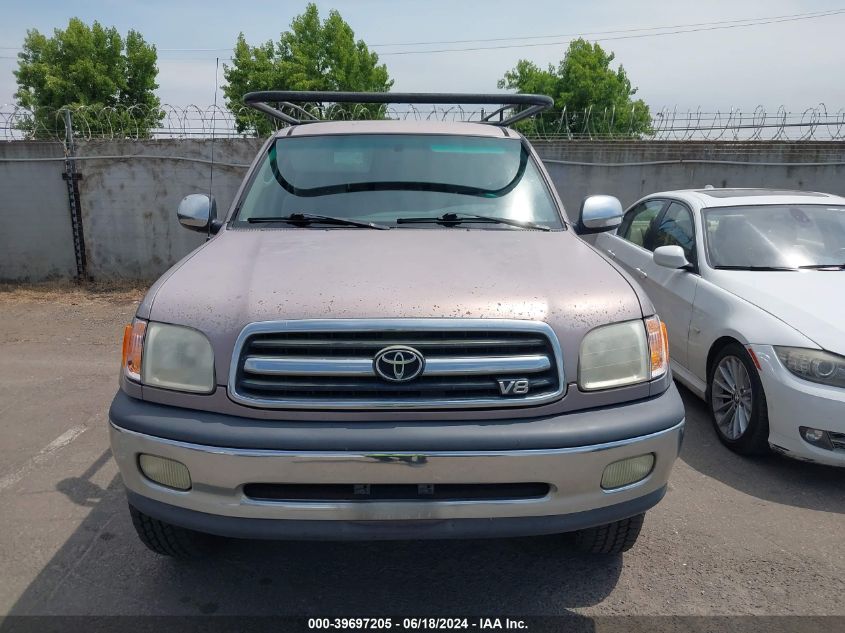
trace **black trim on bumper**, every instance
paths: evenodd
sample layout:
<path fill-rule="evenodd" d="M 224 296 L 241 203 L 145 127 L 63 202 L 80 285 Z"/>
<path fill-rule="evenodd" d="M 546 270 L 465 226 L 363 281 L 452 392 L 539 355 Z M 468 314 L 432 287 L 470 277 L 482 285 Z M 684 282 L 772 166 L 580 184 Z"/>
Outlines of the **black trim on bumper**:
<path fill-rule="evenodd" d="M 602 508 L 565 515 L 466 519 L 373 521 L 305 520 L 245 518 L 214 515 L 173 506 L 127 491 L 129 503 L 143 513 L 165 522 L 200 532 L 235 538 L 281 540 L 387 540 L 492 538 L 530 536 L 563 533 L 606 524 L 643 513 L 657 504 L 666 493 L 665 486 L 642 497 Z"/>
<path fill-rule="evenodd" d="M 109 413 L 110 422 L 121 428 L 164 439 L 225 448 L 318 451 L 484 451 L 568 448 L 608 443 L 656 433 L 675 426 L 684 419 L 684 406 L 675 386 L 671 384 L 665 392 L 652 398 L 611 406 L 531 419 L 474 421 L 458 420 L 434 421 L 346 422 L 301 422 L 255 419 L 157 404 L 135 399 L 119 391 L 113 400 Z"/>

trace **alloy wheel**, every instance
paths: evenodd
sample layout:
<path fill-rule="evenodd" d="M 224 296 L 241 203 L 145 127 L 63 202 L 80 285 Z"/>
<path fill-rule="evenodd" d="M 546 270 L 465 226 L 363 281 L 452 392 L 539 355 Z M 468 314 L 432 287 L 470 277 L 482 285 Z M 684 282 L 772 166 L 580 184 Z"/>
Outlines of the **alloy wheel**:
<path fill-rule="evenodd" d="M 753 407 L 753 396 L 751 380 L 746 367 L 740 359 L 732 355 L 726 355 L 718 364 L 713 375 L 713 383 L 711 387 L 711 407 L 719 430 L 728 440 L 736 440 L 742 437 L 750 423 Z"/>

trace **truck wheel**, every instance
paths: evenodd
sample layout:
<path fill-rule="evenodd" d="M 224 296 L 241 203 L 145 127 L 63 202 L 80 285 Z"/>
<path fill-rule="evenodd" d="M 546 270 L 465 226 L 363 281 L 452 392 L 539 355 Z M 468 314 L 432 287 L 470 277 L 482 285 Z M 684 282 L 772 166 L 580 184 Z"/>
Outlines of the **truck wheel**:
<path fill-rule="evenodd" d="M 157 554 L 182 559 L 199 558 L 210 552 L 218 542 L 218 538 L 211 535 L 190 530 L 160 521 L 141 512 L 133 506 L 129 505 L 132 521 L 137 534 L 146 547 Z"/>
<path fill-rule="evenodd" d="M 735 452 L 746 455 L 763 454 L 768 451 L 768 442 L 769 430 L 766 398 L 759 375 L 747 351 L 740 344 L 732 343 L 722 348 L 713 361 L 708 378 L 707 392 L 706 396 L 715 430 L 721 442 Z"/>
<path fill-rule="evenodd" d="M 612 523 L 582 530 L 575 532 L 575 547 L 582 552 L 593 554 L 620 554 L 629 550 L 634 546 L 640 533 L 644 520 L 645 514 L 640 514 L 635 516 Z"/>

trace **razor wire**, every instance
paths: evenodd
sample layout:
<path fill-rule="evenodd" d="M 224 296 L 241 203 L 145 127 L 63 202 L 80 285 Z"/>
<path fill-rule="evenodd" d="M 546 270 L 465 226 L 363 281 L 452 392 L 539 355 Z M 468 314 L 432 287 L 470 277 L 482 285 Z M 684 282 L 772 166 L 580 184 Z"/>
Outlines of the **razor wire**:
<path fill-rule="evenodd" d="M 722 110 L 664 108 L 652 111 L 647 122 L 633 108 L 625 109 L 589 107 L 582 109 L 563 108 L 546 112 L 517 126 L 531 140 L 745 141 L 845 141 L 845 107 L 832 112 L 824 103 L 798 111 L 790 111 L 782 106 L 773 111 L 760 106 L 749 112 L 736 108 Z M 31 140 L 62 141 L 66 139 L 64 111 L 70 111 L 74 138 L 81 140 L 135 140 L 223 138 L 252 138 L 265 135 L 256 124 L 264 116 L 245 106 L 230 109 L 222 106 L 166 105 L 151 109 L 140 106 L 122 107 L 70 106 L 53 111 L 34 111 L 14 105 L 0 106 L 0 140 Z M 389 107 L 372 105 L 308 104 L 301 107 L 288 104 L 288 111 L 301 119 L 340 120 L 382 119 L 411 121 L 468 122 L 477 121 L 491 113 L 483 109 L 469 110 L 459 105 L 422 107 L 411 105 Z M 269 129 L 277 129 L 285 125 L 273 120 Z"/>

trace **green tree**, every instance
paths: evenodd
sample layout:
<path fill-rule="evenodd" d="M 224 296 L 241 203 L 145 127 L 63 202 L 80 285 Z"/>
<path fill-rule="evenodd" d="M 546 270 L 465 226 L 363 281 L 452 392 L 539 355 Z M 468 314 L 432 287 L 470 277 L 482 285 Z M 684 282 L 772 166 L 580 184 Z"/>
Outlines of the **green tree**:
<path fill-rule="evenodd" d="M 615 71 L 610 65 L 616 57 L 599 46 L 580 38 L 571 42 L 563 60 L 557 66 L 551 65 L 545 71 L 529 60 L 522 60 L 498 82 L 498 87 L 525 93 L 539 93 L 551 96 L 555 101 L 555 112 L 549 112 L 520 124 L 525 134 L 540 134 L 554 132 L 578 134 L 587 131 L 618 136 L 636 136 L 651 132 L 651 116 L 648 106 L 640 99 L 633 100 L 636 91 L 621 64 Z M 561 118 L 561 113 L 565 108 L 566 116 Z"/>
<path fill-rule="evenodd" d="M 155 47 L 146 43 L 141 34 L 131 29 L 123 39 L 114 27 L 107 28 L 95 21 L 91 27 L 77 18 L 71 18 L 66 29 L 55 29 L 53 37 L 47 37 L 36 29 L 28 30 L 22 50 L 18 55 L 18 69 L 15 73 L 18 88 L 15 97 L 19 106 L 32 110 L 33 116 L 23 124 L 33 132 L 63 133 L 64 128 L 59 111 L 65 107 L 78 110 L 83 107 L 85 132 L 119 132 L 144 136 L 164 117 L 156 94 L 157 56 Z"/>
<path fill-rule="evenodd" d="M 282 33 L 278 42 L 269 41 L 255 46 L 248 45 L 242 33 L 238 36 L 231 65 L 224 65 L 224 74 L 227 84 L 223 89 L 228 107 L 234 112 L 238 131 L 254 130 L 266 136 L 274 127 L 265 115 L 242 107 L 242 96 L 248 92 L 262 90 L 303 90 L 387 92 L 393 84 L 386 66 L 378 63 L 378 54 L 370 51 L 364 41 L 355 39 L 353 30 L 334 9 L 322 23 L 316 5 L 309 2 L 304 13 L 294 18 L 288 31 Z M 355 109 L 356 118 L 384 116 L 384 106 L 370 106 Z M 349 115 L 349 107 L 321 108 L 319 115 L 325 118 L 342 118 Z"/>

